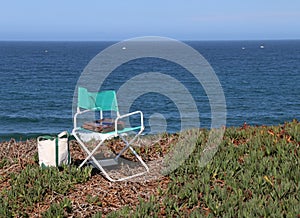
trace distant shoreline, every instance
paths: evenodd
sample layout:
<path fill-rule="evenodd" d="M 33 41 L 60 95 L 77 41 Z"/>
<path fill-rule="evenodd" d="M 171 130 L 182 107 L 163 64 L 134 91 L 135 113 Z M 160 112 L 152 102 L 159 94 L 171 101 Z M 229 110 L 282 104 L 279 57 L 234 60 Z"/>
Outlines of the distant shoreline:
<path fill-rule="evenodd" d="M 300 41 L 300 39 L 291 38 L 289 39 L 177 39 L 178 41 L 187 42 L 252 42 L 271 41 Z M 4 40 L 0 40 L 0 42 L 43 42 L 41 43 L 46 42 L 44 43 L 51 42 L 59 43 L 60 42 L 64 43 L 73 42 L 71 43 L 78 42 L 80 43 L 85 42 L 101 42 L 116 43 L 124 40 L 119 39 L 121 40 L 8 40 L 2 39 Z"/>

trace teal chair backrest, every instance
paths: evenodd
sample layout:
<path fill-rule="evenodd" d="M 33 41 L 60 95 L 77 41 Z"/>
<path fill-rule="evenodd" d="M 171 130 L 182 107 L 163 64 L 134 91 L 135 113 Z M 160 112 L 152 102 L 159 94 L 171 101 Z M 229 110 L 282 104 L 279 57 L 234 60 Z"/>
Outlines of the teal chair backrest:
<path fill-rule="evenodd" d="M 116 93 L 114 90 L 103 91 L 99 92 L 89 92 L 86 88 L 80 87 L 78 89 L 78 107 L 84 109 L 92 109 L 106 111 L 114 111 L 118 112 L 118 106 L 117 102 Z"/>

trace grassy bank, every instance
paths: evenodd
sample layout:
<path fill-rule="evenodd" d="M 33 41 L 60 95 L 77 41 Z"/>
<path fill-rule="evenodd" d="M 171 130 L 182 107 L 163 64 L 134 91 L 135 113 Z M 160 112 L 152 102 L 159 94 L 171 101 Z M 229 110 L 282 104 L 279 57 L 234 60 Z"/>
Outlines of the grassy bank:
<path fill-rule="evenodd" d="M 262 126 L 258 127 L 248 126 L 227 128 L 222 142 L 217 153 L 209 163 L 203 167 L 199 167 L 199 160 L 209 133 L 203 130 L 197 140 L 197 145 L 195 150 L 182 166 L 169 175 L 164 177 L 158 181 L 147 181 L 115 183 L 110 183 L 90 168 L 86 168 L 82 171 L 77 171 L 74 164 L 59 170 L 52 168 L 42 170 L 38 167 L 36 144 L 34 140 L 21 143 L 12 141 L 1 144 L 0 180 L 0 217 L 21 216 L 29 216 L 60 217 L 73 215 L 77 217 L 99 217 L 103 216 L 110 217 L 201 217 L 205 216 L 214 217 L 295 217 L 300 216 L 300 123 L 295 120 L 278 126 Z M 150 155 L 156 158 L 165 152 L 157 151 L 170 146 L 176 141 L 176 135 L 165 135 L 162 139 L 146 151 L 141 149 L 142 156 Z M 71 152 L 74 161 L 84 158 L 76 142 L 72 142 Z"/>

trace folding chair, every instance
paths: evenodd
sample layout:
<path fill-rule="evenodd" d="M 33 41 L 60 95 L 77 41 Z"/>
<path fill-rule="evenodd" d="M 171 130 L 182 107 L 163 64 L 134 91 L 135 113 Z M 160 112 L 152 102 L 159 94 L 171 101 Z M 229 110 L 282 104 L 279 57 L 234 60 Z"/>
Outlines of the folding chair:
<path fill-rule="evenodd" d="M 118 107 L 116 95 L 115 91 L 109 90 L 110 91 L 93 92 L 89 92 L 86 88 L 80 87 L 78 89 L 78 94 L 77 111 L 74 117 L 74 127 L 72 133 L 80 145 L 82 149 L 86 152 L 87 156 L 86 157 L 79 167 L 80 168 L 89 161 L 102 172 L 107 179 L 113 182 L 117 181 L 121 181 L 145 174 L 150 171 L 146 164 L 133 148 L 131 145 L 144 130 L 143 115 L 142 111 L 137 111 L 123 115 L 120 115 Z M 146 170 L 129 176 L 128 176 L 117 179 L 113 179 L 103 167 L 117 164 L 120 157 L 128 148 L 142 165 Z M 103 113 L 115 113 L 116 117 L 114 120 L 114 127 L 112 131 L 108 132 L 96 132 L 92 130 L 88 130 L 82 126 L 78 126 L 79 117 L 83 117 L 81 115 L 88 112 L 99 113 L 100 119 L 103 119 Z M 117 154 L 115 158 L 111 159 L 97 160 L 94 155 L 95 153 L 105 141 L 106 141 L 115 137 L 120 137 L 125 143 L 124 148 Z M 121 129 L 118 129 L 118 124 L 121 119 L 128 118 L 133 115 L 136 116 L 140 115 L 140 125 L 133 127 L 125 127 Z M 97 135 L 100 142 L 90 151 L 87 146 L 85 141 L 81 138 L 80 134 L 90 134 Z M 125 135 L 133 131 L 136 135 L 128 142 Z"/>

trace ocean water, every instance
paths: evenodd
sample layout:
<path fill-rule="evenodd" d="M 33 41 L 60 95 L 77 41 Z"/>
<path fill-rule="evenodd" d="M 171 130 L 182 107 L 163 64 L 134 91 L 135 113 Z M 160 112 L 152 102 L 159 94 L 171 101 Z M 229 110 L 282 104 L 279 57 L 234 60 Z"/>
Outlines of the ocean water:
<path fill-rule="evenodd" d="M 104 49 L 113 44 L 113 42 L 0 42 L 0 136 L 0 140 L 7 140 L 11 138 L 24 139 L 44 134 L 55 134 L 65 130 L 72 131 L 72 108 L 73 96 L 76 84 L 82 72 L 91 59 Z M 186 43 L 201 53 L 213 68 L 220 82 L 225 95 L 227 112 L 226 126 L 240 126 L 246 123 L 252 125 L 277 125 L 293 119 L 300 119 L 300 40 L 284 40 L 280 41 L 190 41 Z M 164 60 L 152 58 L 143 58 L 128 62 L 115 69 L 104 82 L 101 88 L 106 89 L 118 89 L 132 77 L 144 72 L 162 72 L 178 79 L 191 93 L 199 110 L 200 127 L 209 128 L 211 124 L 211 115 L 209 101 L 203 88 L 196 84 L 194 78 L 182 67 Z M 167 132 L 175 132 L 180 130 L 180 114 L 175 102 L 163 95 L 152 92 L 138 97 L 131 106 L 131 110 L 140 109 L 144 112 L 145 118 L 146 132 L 149 132 L 150 124 L 153 114 L 158 114 L 164 117 Z"/>

